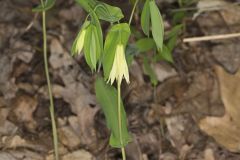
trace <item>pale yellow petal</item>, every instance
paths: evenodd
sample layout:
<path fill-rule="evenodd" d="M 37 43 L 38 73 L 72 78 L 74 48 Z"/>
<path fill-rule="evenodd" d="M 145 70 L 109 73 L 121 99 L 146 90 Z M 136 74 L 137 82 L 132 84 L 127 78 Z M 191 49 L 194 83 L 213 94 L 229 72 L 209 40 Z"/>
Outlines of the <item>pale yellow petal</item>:
<path fill-rule="evenodd" d="M 116 56 L 115 54 L 114 60 L 111 71 L 110 72 L 109 78 L 107 82 L 107 84 L 110 80 L 111 83 L 112 85 L 116 77 L 117 73 L 117 66 L 116 62 L 117 64 Z"/>
<path fill-rule="evenodd" d="M 123 45 L 117 45 L 115 54 L 114 59 L 113 66 L 112 64 L 112 69 L 111 69 L 108 81 L 109 82 L 110 80 L 112 85 L 115 79 L 120 83 L 122 82 L 123 76 L 128 84 L 129 82 L 129 75 L 128 68 L 125 56 L 124 48 Z"/>
<path fill-rule="evenodd" d="M 82 50 L 84 45 L 84 41 L 86 32 L 85 28 L 84 30 L 82 30 L 78 39 L 77 38 L 76 51 L 79 55 L 80 54 Z"/>

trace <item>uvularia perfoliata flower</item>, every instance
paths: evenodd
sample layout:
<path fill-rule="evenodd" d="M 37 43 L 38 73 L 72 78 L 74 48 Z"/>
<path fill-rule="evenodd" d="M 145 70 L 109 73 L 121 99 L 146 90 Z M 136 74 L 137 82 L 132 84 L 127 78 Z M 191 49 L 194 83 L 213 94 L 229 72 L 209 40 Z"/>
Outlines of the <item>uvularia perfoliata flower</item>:
<path fill-rule="evenodd" d="M 80 54 L 82 50 L 84 45 L 84 41 L 86 32 L 86 29 L 83 29 L 80 34 L 80 35 L 77 40 L 75 51 L 75 53 Z"/>
<path fill-rule="evenodd" d="M 124 46 L 122 44 L 118 44 L 116 47 L 115 55 L 111 71 L 109 77 L 108 82 L 110 81 L 112 85 L 115 79 L 119 82 L 117 83 L 121 83 L 121 82 L 123 78 L 124 77 L 127 83 L 131 82 L 129 80 L 129 75 L 127 63 L 125 57 Z"/>
<path fill-rule="evenodd" d="M 72 55 L 79 54 L 80 54 L 83 49 L 85 37 L 87 28 L 89 24 L 89 21 L 86 21 L 83 25 L 81 30 L 79 32 L 75 40 L 74 41 L 71 52 L 72 52 Z"/>

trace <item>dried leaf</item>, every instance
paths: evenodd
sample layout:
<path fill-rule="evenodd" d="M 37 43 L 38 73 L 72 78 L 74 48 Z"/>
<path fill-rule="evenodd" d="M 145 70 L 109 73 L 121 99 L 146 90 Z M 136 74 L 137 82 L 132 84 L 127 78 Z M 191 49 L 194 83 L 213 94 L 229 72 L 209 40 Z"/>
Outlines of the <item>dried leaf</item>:
<path fill-rule="evenodd" d="M 240 71 L 239 71 L 234 75 L 229 74 L 219 67 L 216 67 L 216 71 L 219 81 L 222 100 L 225 106 L 225 115 L 222 117 L 207 117 L 201 120 L 199 124 L 201 129 L 207 133 L 211 136 L 219 143 L 224 146 L 228 149 L 233 152 L 239 152 L 240 150 L 240 111 L 240 83 L 239 85 L 240 77 Z"/>

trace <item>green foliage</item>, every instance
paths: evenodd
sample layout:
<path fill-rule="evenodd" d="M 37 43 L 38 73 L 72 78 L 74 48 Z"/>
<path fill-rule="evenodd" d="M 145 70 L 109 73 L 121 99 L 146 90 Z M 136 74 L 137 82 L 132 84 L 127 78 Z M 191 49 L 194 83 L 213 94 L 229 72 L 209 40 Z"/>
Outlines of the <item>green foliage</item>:
<path fill-rule="evenodd" d="M 96 26 L 92 24 L 90 24 L 87 29 L 86 31 L 86 35 L 84 45 L 84 50 L 85 58 L 87 63 L 90 67 L 92 70 L 96 70 L 96 66 L 98 59 L 99 61 L 101 50 L 100 45 L 98 37 L 97 30 Z"/>
<path fill-rule="evenodd" d="M 120 8 L 109 5 L 103 2 L 92 0 L 76 0 L 76 2 L 80 4 L 85 10 L 85 11 L 89 13 L 94 12 L 95 12 L 97 16 L 99 19 L 113 23 L 118 21 L 122 19 L 124 16 Z"/>
<path fill-rule="evenodd" d="M 146 36 L 147 35 L 149 38 L 150 23 L 150 13 L 149 0 L 145 0 L 147 1 L 145 2 L 141 16 L 141 23 L 142 29 Z"/>
<path fill-rule="evenodd" d="M 151 67 L 149 59 L 145 56 L 143 58 L 143 69 L 144 73 L 150 77 L 150 79 L 151 83 L 155 86 L 157 85 L 158 81 L 156 74 L 152 67 Z"/>
<path fill-rule="evenodd" d="M 82 49 L 78 47 L 80 46 L 84 48 L 84 53 L 86 61 L 89 66 L 92 70 L 96 70 L 96 66 L 100 58 L 103 51 L 103 38 L 102 29 L 99 20 L 97 16 L 94 12 L 91 12 L 90 17 L 91 17 L 91 21 L 85 21 L 74 42 L 72 46 L 72 51 L 71 49 L 72 55 L 76 55 L 76 53 L 79 53 Z M 86 33 L 84 37 L 81 36 L 84 30 Z M 81 41 L 82 44 L 79 44 L 78 41 Z M 82 40 L 83 38 L 83 42 Z"/>
<path fill-rule="evenodd" d="M 121 125 L 122 131 L 122 139 L 123 145 L 121 145 L 119 130 L 118 125 L 118 111 L 117 104 L 118 106 L 117 97 L 117 92 L 115 88 L 110 85 L 106 84 L 103 78 L 97 78 L 96 82 L 95 83 L 95 87 L 97 100 L 101 107 L 103 111 L 106 118 L 108 128 L 111 130 L 110 145 L 113 147 L 120 148 L 125 146 L 131 141 L 131 137 L 128 132 L 127 127 L 127 122 L 126 115 L 122 101 L 121 102 L 121 111 L 122 127 Z"/>
<path fill-rule="evenodd" d="M 108 4 L 102 2 L 98 2 L 98 4 L 96 8 L 96 14 L 98 15 L 99 19 L 113 23 L 118 21 L 122 19 L 124 16 L 120 8 L 108 5 Z"/>
<path fill-rule="evenodd" d="M 103 62 L 104 76 L 106 80 L 108 78 L 112 67 L 115 54 L 117 45 L 120 44 L 121 44 L 125 47 L 126 47 L 129 37 L 131 33 L 129 25 L 126 23 L 122 23 L 114 25 L 113 25 L 111 29 L 109 31 L 106 38 L 105 42 L 103 60 Z"/>
<path fill-rule="evenodd" d="M 140 55 L 140 58 L 143 58 L 143 65 L 144 73 L 149 76 L 152 84 L 156 86 L 158 82 L 156 74 L 151 66 L 153 59 L 158 60 L 164 60 L 173 64 L 172 52 L 176 44 L 178 34 L 182 29 L 182 25 L 177 25 L 164 37 L 164 26 L 162 17 L 158 7 L 156 4 L 155 0 L 145 0 L 141 16 L 141 25 L 142 31 L 139 31 L 137 27 L 129 26 L 131 23 L 133 12 L 129 21 L 129 23 L 120 23 L 124 16 L 120 8 L 112 6 L 100 1 L 94 0 L 75 0 L 88 14 L 86 20 L 78 34 L 73 44 L 72 51 L 74 55 L 80 51 L 83 48 L 86 61 L 89 66 L 92 70 L 96 70 L 97 63 L 102 64 L 103 68 L 104 78 L 97 78 L 95 85 L 97 99 L 103 111 L 106 118 L 108 128 L 111 130 L 110 145 L 113 147 L 121 148 L 127 145 L 131 138 L 128 132 L 127 127 L 126 113 L 125 113 L 122 101 L 120 100 L 120 89 L 121 81 L 118 80 L 119 72 L 124 73 L 125 79 L 128 74 L 128 69 L 125 60 L 126 57 L 128 65 L 131 63 L 134 57 Z M 111 27 L 108 31 L 104 42 L 100 20 L 106 21 L 111 23 Z M 118 82 L 118 93 L 113 86 L 106 84 L 106 79 L 111 79 L 112 84 L 116 78 Z M 136 42 L 132 44 L 128 44 L 129 38 L 131 34 L 131 28 Z M 152 51 L 159 53 L 151 57 L 144 55 L 145 52 Z M 137 5 L 138 1 L 131 0 L 134 5 L 134 9 Z M 175 21 L 180 21 L 177 16 Z M 84 44 L 80 43 L 84 38 Z M 143 37 L 142 30 L 143 32 L 146 37 Z M 118 59 L 115 61 L 116 56 Z M 118 113 L 120 107 L 120 112 Z"/>
<path fill-rule="evenodd" d="M 178 0 L 178 3 L 180 7 L 191 5 L 193 3 L 198 1 L 200 0 Z"/>
<path fill-rule="evenodd" d="M 152 28 L 152 35 L 159 50 L 162 51 L 163 47 L 163 41 L 164 31 L 164 27 L 162 17 L 158 8 L 155 2 L 156 1 L 150 1 L 149 4 L 151 18 Z"/>
<path fill-rule="evenodd" d="M 163 47 L 164 28 L 163 20 L 160 12 L 154 0 L 146 0 L 146 2 L 145 2 L 141 16 L 141 26 L 144 33 L 146 35 L 149 37 L 150 25 L 152 29 L 152 35 L 157 47 L 159 51 L 162 51 Z"/>
<path fill-rule="evenodd" d="M 98 3 L 94 0 L 76 0 L 76 1 L 86 12 L 90 13 L 92 10 L 93 12 L 93 10 L 97 4 Z"/>
<path fill-rule="evenodd" d="M 91 12 L 90 17 L 91 15 L 91 23 L 92 23 L 96 26 L 98 39 L 99 41 L 100 49 L 102 49 L 98 52 L 102 53 L 103 51 L 103 35 L 101 25 L 99 20 L 96 14 L 94 13 L 96 12 Z"/>
<path fill-rule="evenodd" d="M 39 12 L 46 11 L 52 8 L 54 5 L 56 1 L 57 0 L 44 0 L 46 1 L 42 3 L 45 3 L 43 5 L 41 4 L 35 8 L 32 9 L 33 12 Z"/>
<path fill-rule="evenodd" d="M 172 56 L 172 55 L 169 49 L 166 45 L 163 45 L 163 49 L 161 54 L 159 54 L 159 58 L 169 62 L 172 63 L 174 62 Z"/>
<path fill-rule="evenodd" d="M 136 42 L 136 46 L 139 52 L 146 52 L 150 50 L 155 49 L 156 47 L 154 40 L 151 38 L 143 38 L 141 39 L 140 39 Z"/>
<path fill-rule="evenodd" d="M 179 32 L 182 30 L 183 26 L 182 24 L 178 24 L 177 26 L 176 24 L 166 36 L 165 38 L 167 39 L 171 38 L 175 36 L 178 36 Z"/>

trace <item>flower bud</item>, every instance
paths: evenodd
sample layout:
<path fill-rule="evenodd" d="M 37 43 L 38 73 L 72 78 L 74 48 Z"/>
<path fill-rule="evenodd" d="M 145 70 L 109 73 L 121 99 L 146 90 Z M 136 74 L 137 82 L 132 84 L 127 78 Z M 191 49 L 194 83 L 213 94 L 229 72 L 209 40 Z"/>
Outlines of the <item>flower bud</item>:
<path fill-rule="evenodd" d="M 80 35 L 77 39 L 75 51 L 75 53 L 80 54 L 82 50 L 84 45 L 84 41 L 86 32 L 86 29 L 83 29 L 80 34 Z"/>
<path fill-rule="evenodd" d="M 71 51 L 72 55 L 79 54 L 80 54 L 83 49 L 86 32 L 87 27 L 88 28 L 90 22 L 88 21 L 84 22 L 84 23 L 75 40 L 74 41 Z"/>

